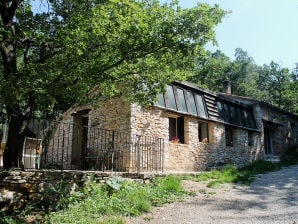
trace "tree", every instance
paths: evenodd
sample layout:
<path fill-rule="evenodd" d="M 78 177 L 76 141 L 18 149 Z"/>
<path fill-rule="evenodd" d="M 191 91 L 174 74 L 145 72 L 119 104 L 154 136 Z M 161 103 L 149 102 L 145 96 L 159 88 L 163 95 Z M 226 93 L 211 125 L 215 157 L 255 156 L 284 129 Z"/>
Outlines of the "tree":
<path fill-rule="evenodd" d="M 207 88 L 214 91 L 222 91 L 222 84 L 224 80 L 229 80 L 230 78 L 229 76 L 231 68 L 231 63 L 232 63 L 228 57 L 220 51 L 218 49 L 216 52 L 212 52 L 208 51 L 205 57 L 198 57 L 197 60 L 197 65 L 193 75 L 188 78 L 190 82 L 191 81 L 196 83 L 202 87 Z"/>
<path fill-rule="evenodd" d="M 9 120 L 9 130 L 7 143 L 4 155 L 4 167 L 9 168 L 18 165 L 21 158 L 21 149 L 28 122 L 36 110 L 47 114 L 58 109 L 66 109 L 60 105 L 68 106 L 92 100 L 87 94 L 94 86 L 98 87 L 97 96 L 106 95 L 125 94 L 130 100 L 145 103 L 152 101 L 157 92 L 161 91 L 165 83 L 175 79 L 181 79 L 186 77 L 192 69 L 194 64 L 192 56 L 204 54 L 204 46 L 207 42 L 215 41 L 214 26 L 220 22 L 225 13 L 216 4 L 213 8 L 206 4 L 199 4 L 195 7 L 190 9 L 181 9 L 175 0 L 168 4 L 162 4 L 155 0 L 105 0 L 101 1 L 91 0 L 48 0 L 48 6 L 47 11 L 33 12 L 30 0 L 5 0 L 0 3 L 1 22 L 0 27 L 1 74 L 0 107 L 6 114 Z"/>
<path fill-rule="evenodd" d="M 232 93 L 236 95 L 245 96 L 267 102 L 276 106 L 294 113 L 298 113 L 298 102 L 297 98 L 298 86 L 297 74 L 298 69 L 294 69 L 292 73 L 286 68 L 272 61 L 269 66 L 265 64 L 261 66 L 256 65 L 252 57 L 249 56 L 247 52 L 239 48 L 235 49 L 235 60 L 231 61 L 226 55 L 219 51 L 213 52 L 207 52 L 206 57 L 198 57 L 196 61 L 197 63 L 192 76 L 188 77 L 190 81 L 194 82 L 203 87 L 215 91 L 222 91 L 222 82 L 229 79 L 232 83 Z"/>
<path fill-rule="evenodd" d="M 272 99 L 272 104 L 276 105 L 282 109 L 288 110 L 292 112 L 297 113 L 297 89 L 298 91 L 297 79 L 295 75 L 293 73 L 291 74 L 288 68 L 283 68 L 278 64 L 272 61 L 270 64 L 269 77 L 269 88 L 268 90 Z"/>

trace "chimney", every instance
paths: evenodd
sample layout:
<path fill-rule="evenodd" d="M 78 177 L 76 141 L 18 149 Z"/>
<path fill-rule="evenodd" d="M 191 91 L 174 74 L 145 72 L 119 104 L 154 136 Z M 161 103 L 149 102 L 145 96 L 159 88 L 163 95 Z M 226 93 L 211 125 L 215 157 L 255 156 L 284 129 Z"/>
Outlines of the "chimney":
<path fill-rule="evenodd" d="M 231 82 L 227 80 L 226 80 L 224 81 L 223 82 L 223 93 L 230 95 L 231 95 L 232 91 L 231 90 Z"/>

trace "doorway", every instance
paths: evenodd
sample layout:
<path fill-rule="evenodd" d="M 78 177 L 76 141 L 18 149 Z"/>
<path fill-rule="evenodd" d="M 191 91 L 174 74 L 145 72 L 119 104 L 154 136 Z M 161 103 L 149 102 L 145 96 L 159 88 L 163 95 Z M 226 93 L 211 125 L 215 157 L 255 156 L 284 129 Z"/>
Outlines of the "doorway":
<path fill-rule="evenodd" d="M 272 138 L 272 130 L 268 127 L 264 127 L 264 142 L 265 154 L 268 155 L 273 155 L 273 151 Z"/>
<path fill-rule="evenodd" d="M 85 155 L 88 145 L 88 124 L 89 120 L 88 115 L 89 110 L 87 111 L 83 111 L 71 114 L 73 115 L 73 129 L 72 146 L 71 161 L 71 165 L 76 167 L 79 168 L 83 168 L 84 166 L 84 161 Z"/>

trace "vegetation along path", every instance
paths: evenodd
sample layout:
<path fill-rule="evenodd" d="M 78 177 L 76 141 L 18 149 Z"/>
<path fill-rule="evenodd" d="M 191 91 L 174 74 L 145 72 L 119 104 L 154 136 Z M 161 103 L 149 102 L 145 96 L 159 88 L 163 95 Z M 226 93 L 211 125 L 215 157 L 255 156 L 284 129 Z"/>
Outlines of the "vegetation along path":
<path fill-rule="evenodd" d="M 249 186 L 230 184 L 222 185 L 216 188 L 206 188 L 206 183 L 190 181 L 189 180 L 182 182 L 186 189 L 195 191 L 198 194 L 194 197 L 189 197 L 183 202 L 168 204 L 163 207 L 154 208 L 151 212 L 140 217 L 128 219 L 128 223 L 133 224 L 141 223 L 146 224 L 159 224 L 163 223 L 172 224 L 206 224 L 210 223 L 215 224 L 237 224 L 241 223 L 248 224 L 272 223 L 291 224 L 298 224 L 298 165 L 287 167 L 275 172 L 258 175 L 255 181 Z"/>

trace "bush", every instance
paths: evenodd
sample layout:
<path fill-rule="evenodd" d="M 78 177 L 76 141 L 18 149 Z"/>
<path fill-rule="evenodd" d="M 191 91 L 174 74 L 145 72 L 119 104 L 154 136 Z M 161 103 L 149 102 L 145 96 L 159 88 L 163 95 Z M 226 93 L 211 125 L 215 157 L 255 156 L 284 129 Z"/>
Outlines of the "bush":
<path fill-rule="evenodd" d="M 118 223 L 120 224 L 124 221 L 119 217 L 112 222 L 107 222 L 106 220 L 120 215 L 129 216 L 133 216 L 140 215 L 141 213 L 150 211 L 152 205 L 159 205 L 181 199 L 186 192 L 182 190 L 181 179 L 172 175 L 155 178 L 150 184 L 140 184 L 140 183 L 118 177 L 111 177 L 104 185 L 93 182 L 88 183 L 82 190 L 85 196 L 79 200 L 75 200 L 64 209 L 56 212 L 50 213 L 47 219 L 47 223 Z"/>
<path fill-rule="evenodd" d="M 273 171 L 278 170 L 285 166 L 293 165 L 298 163 L 298 151 L 295 147 L 288 150 L 286 154 L 282 157 L 280 162 L 276 163 L 273 163 L 269 161 L 259 160 L 249 163 L 242 167 L 238 169 L 231 165 L 226 165 L 220 170 L 215 169 L 209 172 L 203 172 L 199 174 L 195 177 L 195 180 L 200 181 L 210 181 L 207 183 L 207 187 L 214 187 L 219 184 L 226 183 L 240 183 L 248 185 L 254 180 L 256 175 L 266 173 Z"/>

